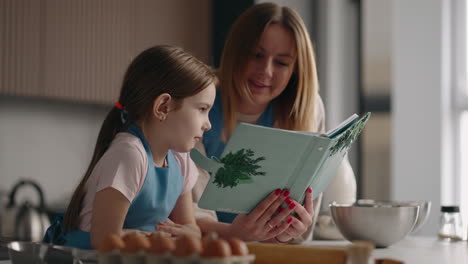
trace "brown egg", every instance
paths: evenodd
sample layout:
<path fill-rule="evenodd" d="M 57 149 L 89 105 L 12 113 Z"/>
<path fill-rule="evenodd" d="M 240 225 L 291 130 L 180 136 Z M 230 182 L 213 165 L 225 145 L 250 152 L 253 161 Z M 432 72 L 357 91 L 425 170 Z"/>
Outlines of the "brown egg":
<path fill-rule="evenodd" d="M 122 238 L 118 235 L 114 234 L 107 235 L 100 243 L 97 250 L 101 253 L 106 253 L 110 252 L 115 249 L 122 250 L 125 246 L 125 244 Z"/>
<path fill-rule="evenodd" d="M 199 254 L 202 250 L 202 246 L 201 241 L 200 239 L 193 236 L 182 236 L 182 237 L 176 240 L 176 247 L 173 252 L 173 256 L 184 257 L 190 256 L 194 254 Z"/>
<path fill-rule="evenodd" d="M 228 240 L 232 253 L 232 255 L 237 256 L 245 256 L 249 255 L 249 250 L 246 243 L 243 241 L 237 238 L 232 238 Z"/>
<path fill-rule="evenodd" d="M 163 235 L 160 233 L 153 233 L 149 236 L 149 240 L 151 245 L 149 249 L 148 248 L 148 252 L 159 255 L 169 252 L 169 253 L 175 250 L 176 246 L 175 241 L 173 238 Z"/>
<path fill-rule="evenodd" d="M 125 242 L 125 247 L 121 250 L 128 253 L 134 253 L 138 252 L 142 250 L 145 251 L 149 249 L 150 247 L 150 243 L 149 239 L 145 236 L 140 234 L 126 234 L 123 239 Z"/>
<path fill-rule="evenodd" d="M 216 240 L 219 238 L 218 234 L 215 232 L 210 232 L 208 233 L 202 237 L 202 246 L 204 250 L 207 246 L 209 242 Z"/>
<path fill-rule="evenodd" d="M 217 239 L 219 240 L 214 240 L 208 243 L 206 247 L 202 253 L 202 257 L 209 258 L 223 258 L 232 256 L 231 249 L 228 242 L 227 241 L 222 239 Z"/>

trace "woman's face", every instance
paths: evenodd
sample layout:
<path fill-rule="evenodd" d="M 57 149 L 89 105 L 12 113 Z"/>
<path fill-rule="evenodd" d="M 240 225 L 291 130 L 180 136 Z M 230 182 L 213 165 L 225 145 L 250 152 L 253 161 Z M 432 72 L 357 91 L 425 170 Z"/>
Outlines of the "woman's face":
<path fill-rule="evenodd" d="M 268 103 L 281 94 L 286 87 L 294 70 L 297 55 L 295 41 L 292 33 L 279 24 L 270 24 L 266 29 L 259 40 L 258 44 L 251 52 L 244 75 L 245 80 L 252 95 L 253 102 L 249 102 L 248 98 L 241 98 L 240 107 L 239 111 L 246 114 L 259 114 L 264 110 Z"/>

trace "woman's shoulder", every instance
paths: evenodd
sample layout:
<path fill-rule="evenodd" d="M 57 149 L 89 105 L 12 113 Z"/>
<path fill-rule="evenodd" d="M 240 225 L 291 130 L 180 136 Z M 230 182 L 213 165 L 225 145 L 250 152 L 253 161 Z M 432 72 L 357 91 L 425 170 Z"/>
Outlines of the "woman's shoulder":
<path fill-rule="evenodd" d="M 223 113 L 222 96 L 219 90 L 216 94 L 215 100 L 213 104 L 213 106 L 210 110 L 209 115 L 209 117 L 212 127 L 210 130 L 206 131 L 204 135 L 217 134 L 219 133 L 219 131 L 223 125 Z"/>
<path fill-rule="evenodd" d="M 213 106 L 211 110 L 210 109 L 210 114 L 214 112 L 219 113 L 217 112 L 222 112 L 222 95 L 220 91 L 218 90 L 216 93 L 215 100 L 213 104 Z"/>

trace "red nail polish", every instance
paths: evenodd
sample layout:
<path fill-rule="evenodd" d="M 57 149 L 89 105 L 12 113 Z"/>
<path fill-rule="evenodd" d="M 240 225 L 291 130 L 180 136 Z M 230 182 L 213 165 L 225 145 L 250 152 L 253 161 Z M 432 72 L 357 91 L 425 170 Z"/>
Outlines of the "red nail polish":
<path fill-rule="evenodd" d="M 281 192 L 281 188 L 280 190 L 279 188 L 275 190 L 275 195 L 278 196 Z"/>
<path fill-rule="evenodd" d="M 290 217 L 288 220 L 287 220 L 288 225 L 289 224 L 294 220 Z"/>
<path fill-rule="evenodd" d="M 279 206 L 281 207 L 278 207 L 277 211 L 276 209 L 276 212 L 281 213 L 282 210 L 283 212 L 283 207 Z"/>
<path fill-rule="evenodd" d="M 285 199 L 285 201 L 288 205 L 292 203 L 292 199 L 288 197 L 288 198 Z"/>
<path fill-rule="evenodd" d="M 290 193 L 289 190 L 286 190 L 283 192 L 283 196 L 287 197 L 287 195 L 288 197 Z"/>
<path fill-rule="evenodd" d="M 296 204 L 295 203 L 291 203 L 288 208 L 290 209 L 294 209 L 296 206 Z"/>
<path fill-rule="evenodd" d="M 308 187 L 307 186 L 307 191 L 308 193 L 312 193 L 312 188 Z"/>

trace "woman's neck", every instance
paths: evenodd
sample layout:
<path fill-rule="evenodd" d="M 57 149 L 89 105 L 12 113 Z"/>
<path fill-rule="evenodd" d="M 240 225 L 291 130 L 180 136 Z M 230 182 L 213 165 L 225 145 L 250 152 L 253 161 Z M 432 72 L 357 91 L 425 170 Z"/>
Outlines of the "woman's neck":
<path fill-rule="evenodd" d="M 260 105 L 248 102 L 244 102 L 246 103 L 240 103 L 238 104 L 239 106 L 237 110 L 240 113 L 246 115 L 258 115 L 264 112 L 268 104 Z"/>

